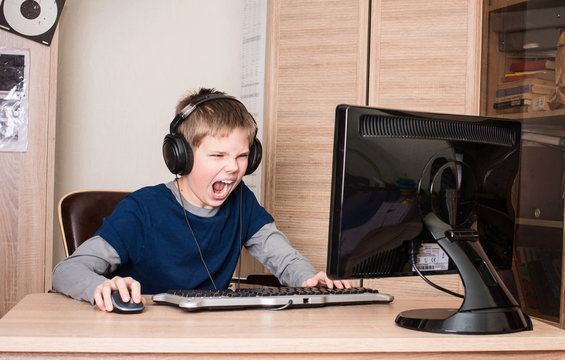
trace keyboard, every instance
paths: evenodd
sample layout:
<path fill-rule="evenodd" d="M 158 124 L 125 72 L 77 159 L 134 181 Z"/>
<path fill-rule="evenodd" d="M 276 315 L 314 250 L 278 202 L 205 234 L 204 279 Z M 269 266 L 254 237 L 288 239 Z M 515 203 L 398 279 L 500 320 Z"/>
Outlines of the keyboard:
<path fill-rule="evenodd" d="M 387 303 L 393 302 L 394 297 L 390 295 L 381 293 L 376 290 L 363 288 L 337 289 L 330 289 L 319 287 L 276 287 L 272 288 L 244 288 L 233 290 L 229 289 L 207 290 L 171 290 L 167 292 L 153 295 L 152 300 L 159 304 L 165 304 L 177 306 L 188 311 L 241 309 L 252 308 L 264 308 L 278 310 L 289 308 L 334 305 L 345 305 Z"/>

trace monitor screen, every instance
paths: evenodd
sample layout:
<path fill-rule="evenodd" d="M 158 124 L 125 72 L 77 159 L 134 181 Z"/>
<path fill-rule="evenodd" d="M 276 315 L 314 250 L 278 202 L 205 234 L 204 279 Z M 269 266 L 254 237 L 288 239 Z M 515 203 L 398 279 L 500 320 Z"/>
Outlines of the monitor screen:
<path fill-rule="evenodd" d="M 336 112 L 328 257 L 328 274 L 335 278 L 369 278 L 414 275 L 413 262 L 425 274 L 453 273 L 457 270 L 437 242 L 425 219 L 433 216 L 453 229 L 471 229 L 477 231 L 484 250 L 497 270 L 511 270 L 512 262 L 515 212 L 517 207 L 515 195 L 519 161 L 520 123 L 492 118 L 402 111 L 344 105 L 339 105 Z"/>
<path fill-rule="evenodd" d="M 464 286 L 464 296 L 438 286 L 449 294 L 465 298 L 459 309 L 417 309 L 400 312 L 395 321 L 398 325 L 410 329 L 433 332 L 472 334 L 491 334 L 531 330 L 531 322 L 504 283 L 498 272 L 512 267 L 520 153 L 521 123 L 514 121 L 493 118 L 403 111 L 345 105 L 339 105 L 336 110 L 327 273 L 332 278 L 368 278 L 412 275 L 416 273 L 426 279 L 425 274 L 458 272 Z"/>

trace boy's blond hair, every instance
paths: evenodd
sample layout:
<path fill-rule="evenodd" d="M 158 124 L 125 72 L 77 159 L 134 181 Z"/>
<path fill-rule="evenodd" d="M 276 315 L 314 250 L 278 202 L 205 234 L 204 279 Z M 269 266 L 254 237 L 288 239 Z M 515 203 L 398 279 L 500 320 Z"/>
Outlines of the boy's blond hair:
<path fill-rule="evenodd" d="M 208 135 L 213 136 L 228 136 L 235 128 L 242 128 L 247 131 L 250 147 L 257 132 L 257 125 L 252 116 L 241 102 L 227 99 L 219 99 L 212 101 L 208 101 L 201 104 L 178 126 L 177 132 L 183 135 L 192 149 L 196 149 L 201 143 L 203 138 Z M 207 95 L 214 94 L 226 95 L 225 93 L 211 89 L 202 88 L 198 92 L 192 93 L 182 99 L 178 104 L 176 110 L 177 114 L 181 112 L 186 106 Z"/>

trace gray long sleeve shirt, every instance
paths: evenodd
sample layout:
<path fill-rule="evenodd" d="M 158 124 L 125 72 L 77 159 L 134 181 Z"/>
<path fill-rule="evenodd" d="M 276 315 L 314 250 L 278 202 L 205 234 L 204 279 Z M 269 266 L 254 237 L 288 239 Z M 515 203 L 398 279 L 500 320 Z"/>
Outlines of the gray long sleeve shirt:
<path fill-rule="evenodd" d="M 106 280 L 105 276 L 116 270 L 120 265 L 120 257 L 114 248 L 100 236 L 95 236 L 82 244 L 71 256 L 61 261 L 53 270 L 53 289 L 73 298 L 94 303 L 94 291 L 97 286 Z M 292 247 L 285 235 L 277 229 L 274 223 L 269 223 L 264 226 L 248 240 L 244 244 L 249 253 L 259 261 L 284 284 L 290 286 L 300 286 L 305 280 L 314 276 L 316 271 L 311 263 Z M 198 208 L 184 202 L 185 209 L 200 216 L 212 216 L 216 213 L 215 209 L 209 210 Z M 174 187 L 173 183 L 166 184 L 173 191 Z M 174 190 L 173 192 L 180 205 L 180 201 Z"/>

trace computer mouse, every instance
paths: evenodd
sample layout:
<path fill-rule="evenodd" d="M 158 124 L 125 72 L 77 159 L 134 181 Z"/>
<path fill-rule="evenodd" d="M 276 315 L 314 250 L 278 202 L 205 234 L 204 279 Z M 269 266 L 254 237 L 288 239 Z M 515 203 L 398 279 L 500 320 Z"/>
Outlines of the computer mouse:
<path fill-rule="evenodd" d="M 114 290 L 111 292 L 111 296 L 113 307 L 113 312 L 128 314 L 138 313 L 144 310 L 144 306 L 143 302 L 138 303 L 134 303 L 131 297 L 129 302 L 124 302 L 122 299 L 118 290 Z"/>

